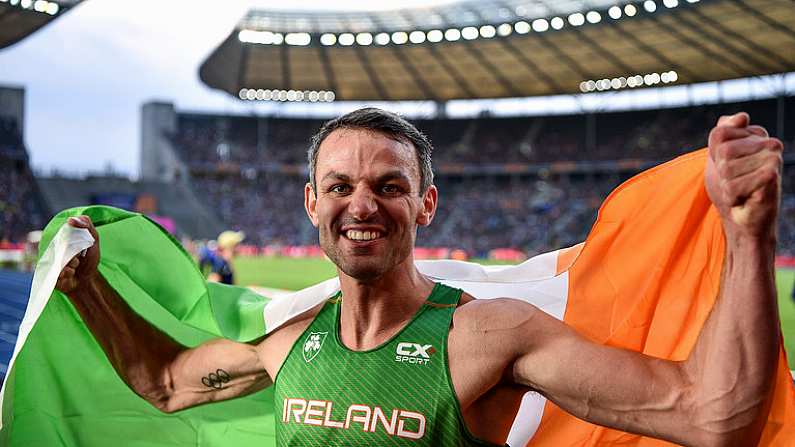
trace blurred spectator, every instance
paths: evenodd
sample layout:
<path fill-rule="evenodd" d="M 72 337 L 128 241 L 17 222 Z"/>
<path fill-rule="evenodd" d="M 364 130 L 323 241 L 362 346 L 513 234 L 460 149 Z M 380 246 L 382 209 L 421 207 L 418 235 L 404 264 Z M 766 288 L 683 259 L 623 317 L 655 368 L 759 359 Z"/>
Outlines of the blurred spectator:
<path fill-rule="evenodd" d="M 210 281 L 219 282 L 225 284 L 234 284 L 234 275 L 232 261 L 236 254 L 236 250 L 238 246 L 245 238 L 244 232 L 225 231 L 220 234 L 216 240 L 217 250 L 209 259 L 210 267 L 210 272 L 207 278 Z"/>

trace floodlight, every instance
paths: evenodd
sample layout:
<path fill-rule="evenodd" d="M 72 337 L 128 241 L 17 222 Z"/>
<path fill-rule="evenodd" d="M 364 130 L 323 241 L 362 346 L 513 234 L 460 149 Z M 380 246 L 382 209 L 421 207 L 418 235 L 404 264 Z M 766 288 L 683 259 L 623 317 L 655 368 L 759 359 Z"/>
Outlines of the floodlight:
<path fill-rule="evenodd" d="M 643 5 L 645 10 L 650 13 L 652 13 L 656 11 L 657 7 L 656 3 L 654 1 L 650 0 L 646 0 Z"/>
<path fill-rule="evenodd" d="M 678 79 L 678 73 L 675 71 L 671 71 L 669 72 L 670 82 L 676 82 Z"/>
<path fill-rule="evenodd" d="M 387 45 L 390 41 L 390 37 L 388 33 L 380 33 L 375 36 L 375 40 L 376 44 L 381 45 Z"/>
<path fill-rule="evenodd" d="M 444 33 L 440 30 L 432 30 L 427 33 L 427 40 L 434 43 L 439 42 L 444 39 Z"/>
<path fill-rule="evenodd" d="M 503 23 L 497 27 L 497 33 L 498 35 L 503 37 L 507 36 L 511 34 L 513 30 L 513 27 L 508 23 Z"/>
<path fill-rule="evenodd" d="M 252 89 L 248 89 L 246 95 L 246 99 L 251 100 L 255 100 L 256 98 L 256 90 Z"/>
<path fill-rule="evenodd" d="M 455 41 L 459 40 L 461 36 L 461 32 L 458 29 L 454 28 L 450 28 L 445 31 L 444 36 L 447 41 Z"/>
<path fill-rule="evenodd" d="M 496 34 L 496 29 L 494 26 L 490 25 L 483 25 L 485 26 L 481 26 L 479 30 L 481 37 L 486 38 L 491 38 L 495 36 Z"/>
<path fill-rule="evenodd" d="M 585 22 L 585 16 L 581 13 L 575 13 L 568 16 L 568 20 L 571 25 L 576 26 L 580 26 L 584 24 Z"/>
<path fill-rule="evenodd" d="M 635 77 L 633 76 L 627 79 L 627 86 L 631 88 L 633 88 L 637 86 Z"/>
<path fill-rule="evenodd" d="M 310 91 L 309 94 L 309 100 L 312 102 L 316 102 L 318 99 L 318 93 L 315 91 Z"/>
<path fill-rule="evenodd" d="M 249 89 L 243 88 L 239 91 L 239 97 L 240 99 L 244 100 L 247 98 L 247 94 L 248 90 Z"/>
<path fill-rule="evenodd" d="M 278 100 L 281 101 L 286 101 L 288 98 L 288 92 L 284 90 L 279 90 L 278 96 Z"/>
<path fill-rule="evenodd" d="M 631 17 L 635 16 L 637 12 L 637 9 L 634 5 L 630 4 L 626 4 L 624 8 L 624 12 L 627 16 Z"/>
<path fill-rule="evenodd" d="M 21 0 L 20 6 L 25 9 L 29 9 L 31 8 L 33 4 L 33 0 Z"/>
<path fill-rule="evenodd" d="M 409 39 L 412 43 L 416 44 L 420 44 L 426 41 L 426 35 L 423 31 L 417 30 L 414 31 L 412 31 L 409 35 Z"/>
<path fill-rule="evenodd" d="M 598 23 L 601 21 L 601 15 L 599 12 L 595 11 L 589 11 L 586 16 L 587 21 L 593 24 Z"/>
<path fill-rule="evenodd" d="M 371 33 L 369 33 L 363 32 L 365 33 L 360 33 L 356 35 L 356 43 L 360 45 L 365 46 L 371 45 L 373 41 L 373 37 Z"/>
<path fill-rule="evenodd" d="M 396 32 L 392 33 L 391 38 L 392 42 L 399 45 L 404 44 L 408 41 L 408 37 L 407 33 L 400 31 L 401 32 Z"/>
<path fill-rule="evenodd" d="M 355 36 L 351 33 L 344 33 L 339 35 L 338 40 L 339 44 L 344 46 L 348 46 L 352 45 L 355 41 Z"/>
<path fill-rule="evenodd" d="M 621 87 L 621 83 L 619 79 L 617 78 L 613 78 L 610 82 L 610 86 L 614 89 L 618 89 Z"/>
<path fill-rule="evenodd" d="M 337 42 L 337 38 L 335 34 L 330 33 L 326 33 L 321 35 L 320 40 L 321 44 L 325 46 L 329 46 L 333 45 Z"/>
<path fill-rule="evenodd" d="M 296 98 L 296 92 L 293 90 L 289 90 L 287 93 L 286 97 L 288 101 L 294 101 Z"/>
<path fill-rule="evenodd" d="M 331 102 L 335 100 L 335 96 L 334 92 L 330 91 L 329 91 L 327 92 L 326 93 L 325 98 L 327 102 Z"/>
<path fill-rule="evenodd" d="M 309 45 L 311 41 L 311 37 L 310 34 L 303 32 L 297 33 L 288 33 L 284 38 L 284 40 L 288 45 L 303 46 Z"/>
<path fill-rule="evenodd" d="M 272 44 L 277 45 L 281 45 L 284 41 L 284 35 L 280 33 L 271 33 L 272 35 Z"/>
<path fill-rule="evenodd" d="M 563 28 L 565 24 L 564 20 L 560 17 L 555 17 L 550 20 L 550 23 L 553 29 L 558 30 L 559 30 Z"/>
<path fill-rule="evenodd" d="M 10 4 L 14 6 L 16 6 L 19 2 L 19 0 L 10 0 Z"/>
<path fill-rule="evenodd" d="M 588 80 L 586 83 L 586 84 L 588 91 L 594 91 L 596 88 L 596 82 L 592 80 Z"/>
<path fill-rule="evenodd" d="M 678 6 L 679 4 L 678 0 L 663 0 L 663 4 L 668 8 L 674 8 Z"/>
<path fill-rule="evenodd" d="M 616 20 L 620 18 L 621 18 L 622 12 L 621 8 L 618 6 L 613 6 L 608 10 L 608 14 L 612 19 Z"/>
<path fill-rule="evenodd" d="M 519 34 L 527 34 L 531 29 L 531 28 L 530 24 L 525 21 L 519 21 L 514 24 L 514 27 L 515 31 Z"/>
<path fill-rule="evenodd" d="M 534 31 L 539 32 L 544 32 L 548 30 L 549 28 L 549 24 L 547 20 L 545 19 L 537 19 L 532 22 L 532 27 Z"/>
<path fill-rule="evenodd" d="M 51 2 L 47 5 L 46 9 L 46 13 L 50 15 L 55 15 L 59 13 L 60 7 L 57 3 Z"/>
<path fill-rule="evenodd" d="M 49 2 L 45 0 L 36 0 L 33 5 L 33 9 L 38 12 L 44 12 Z"/>
<path fill-rule="evenodd" d="M 266 100 L 270 100 L 273 98 L 273 94 L 271 90 L 267 89 L 265 89 L 263 93 L 263 99 Z"/>
<path fill-rule="evenodd" d="M 461 30 L 461 34 L 464 39 L 469 40 L 473 40 L 477 38 L 478 36 L 478 32 L 477 28 L 470 26 L 469 27 L 465 27 Z"/>
<path fill-rule="evenodd" d="M 622 76 L 623 77 L 618 78 L 619 80 L 620 88 L 624 88 L 627 87 L 627 78 Z"/>
<path fill-rule="evenodd" d="M 670 82 L 670 76 L 669 72 L 664 72 L 666 73 L 662 73 L 660 76 L 661 81 L 666 84 Z"/>
<path fill-rule="evenodd" d="M 579 87 L 581 91 L 582 92 L 584 93 L 589 91 L 587 87 L 587 83 L 588 82 L 584 81 L 580 83 Z"/>

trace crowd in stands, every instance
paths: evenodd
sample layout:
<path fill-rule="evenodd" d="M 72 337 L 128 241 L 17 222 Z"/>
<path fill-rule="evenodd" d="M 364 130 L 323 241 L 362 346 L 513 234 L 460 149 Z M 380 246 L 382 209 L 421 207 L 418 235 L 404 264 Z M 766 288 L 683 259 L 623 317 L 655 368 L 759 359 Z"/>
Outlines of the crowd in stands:
<path fill-rule="evenodd" d="M 530 255 L 583 241 L 596 217 L 597 209 L 608 193 L 633 172 L 624 170 L 620 176 L 595 167 L 583 173 L 555 174 L 555 170 L 543 169 L 535 173 L 478 172 L 477 167 L 493 164 L 520 164 L 539 167 L 550 163 L 576 161 L 644 160 L 655 163 L 706 145 L 708 132 L 720 116 L 742 110 L 749 111 L 754 122 L 776 132 L 776 100 L 763 100 L 744 103 L 701 106 L 685 108 L 565 116 L 420 120 L 412 121 L 433 140 L 440 201 L 436 220 L 430 229 L 419 231 L 419 246 L 461 248 L 471 255 L 482 256 L 493 248 L 517 248 Z M 277 171 L 257 169 L 270 164 L 304 165 L 309 139 L 322 124 L 322 120 L 302 119 L 241 117 L 181 114 L 178 133 L 170 136 L 180 156 L 194 172 L 192 183 L 199 194 L 230 228 L 244 230 L 252 244 L 317 245 L 317 233 L 306 218 L 302 203 L 305 172 L 298 170 Z M 787 165 L 784 176 L 786 192 L 782 207 L 780 241 L 781 253 L 795 254 L 795 166 Z M 795 128 L 785 126 L 784 139 L 791 152 L 795 141 Z M 445 171 L 444 166 L 476 168 L 465 176 L 452 169 Z M 786 98 L 787 117 L 795 113 L 795 98 Z"/>
<path fill-rule="evenodd" d="M 17 243 L 25 241 L 28 232 L 42 228 L 45 222 L 35 181 L 29 166 L 27 154 L 15 121 L 11 119 L 0 117 L 0 243 L 5 242 Z"/>

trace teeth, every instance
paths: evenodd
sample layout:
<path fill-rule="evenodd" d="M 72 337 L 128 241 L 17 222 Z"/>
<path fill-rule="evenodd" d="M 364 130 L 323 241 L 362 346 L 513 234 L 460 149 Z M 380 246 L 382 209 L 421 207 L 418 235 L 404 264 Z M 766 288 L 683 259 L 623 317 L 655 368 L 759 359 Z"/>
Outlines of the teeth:
<path fill-rule="evenodd" d="M 359 241 L 366 241 L 373 240 L 380 237 L 380 232 L 376 231 L 368 231 L 348 230 L 346 233 L 346 237 L 349 239 Z"/>

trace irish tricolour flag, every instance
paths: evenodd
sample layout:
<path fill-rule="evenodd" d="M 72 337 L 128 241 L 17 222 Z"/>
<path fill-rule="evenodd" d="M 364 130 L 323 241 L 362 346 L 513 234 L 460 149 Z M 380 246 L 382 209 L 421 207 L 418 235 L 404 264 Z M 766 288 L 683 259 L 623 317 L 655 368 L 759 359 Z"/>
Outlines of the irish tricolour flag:
<path fill-rule="evenodd" d="M 246 342 L 270 332 L 295 315 L 319 303 L 338 289 L 336 278 L 273 301 L 246 289 L 206 283 L 190 257 L 169 234 L 144 216 L 105 207 L 69 209 L 55 217 L 47 227 L 41 245 L 46 248 L 35 273 L 32 293 L 2 396 L 2 424 L 0 445 L 18 447 L 203 446 L 274 446 L 274 403 L 271 389 L 232 401 L 207 405 L 168 415 L 159 412 L 132 392 L 118 376 L 66 297 L 53 289 L 58 272 L 69 258 L 92 243 L 86 233 L 64 225 L 67 217 L 86 213 L 93 219 L 102 238 L 101 272 L 135 311 L 185 345 L 192 346 L 219 336 Z M 425 274 L 466 291 L 479 298 L 511 297 L 531 302 L 596 342 L 632 349 L 666 359 L 684 359 L 690 351 L 717 295 L 724 248 L 719 219 L 702 186 L 706 151 L 697 151 L 640 174 L 617 188 L 604 203 L 592 231 L 583 244 L 534 257 L 519 266 L 488 267 L 453 261 L 430 261 L 417 263 Z M 527 393 L 508 440 L 511 446 L 660 446 L 669 444 L 600 427 L 574 419 L 537 394 Z M 767 446 L 795 446 L 795 393 L 782 347 L 775 396 L 761 444 Z"/>

